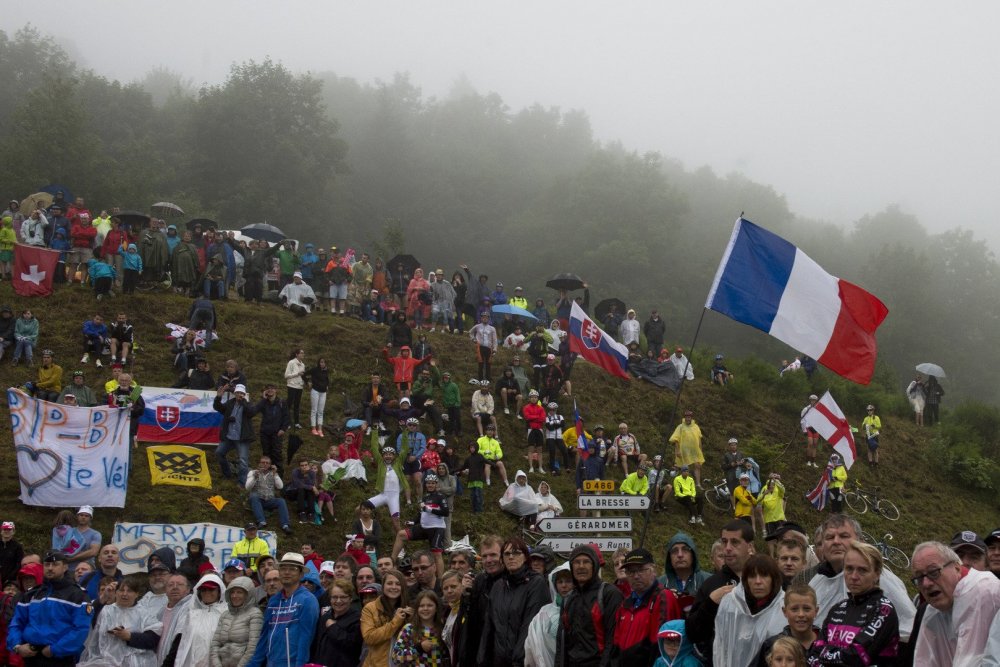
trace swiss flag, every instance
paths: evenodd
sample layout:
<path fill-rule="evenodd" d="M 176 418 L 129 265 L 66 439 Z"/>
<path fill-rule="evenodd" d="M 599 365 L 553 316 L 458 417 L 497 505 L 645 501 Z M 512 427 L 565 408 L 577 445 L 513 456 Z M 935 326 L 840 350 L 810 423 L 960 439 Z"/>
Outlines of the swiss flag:
<path fill-rule="evenodd" d="M 56 270 L 56 266 L 60 253 L 54 250 L 16 243 L 13 278 L 13 286 L 16 293 L 21 296 L 51 296 L 54 275 Z"/>

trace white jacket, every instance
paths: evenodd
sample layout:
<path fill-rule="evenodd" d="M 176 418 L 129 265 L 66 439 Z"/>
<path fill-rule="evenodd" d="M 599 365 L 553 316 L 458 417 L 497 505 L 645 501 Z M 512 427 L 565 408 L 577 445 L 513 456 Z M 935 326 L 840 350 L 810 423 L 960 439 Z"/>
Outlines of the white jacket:
<path fill-rule="evenodd" d="M 145 650 L 131 647 L 110 633 L 111 629 L 121 626 L 135 634 L 148 631 L 162 633 L 162 624 L 157 618 L 156 610 L 146 605 L 137 604 L 125 609 L 116 604 L 106 606 L 102 609 L 97 623 L 88 636 L 79 664 L 85 667 L 154 667 L 158 664 L 155 650 Z"/>
<path fill-rule="evenodd" d="M 640 324 L 638 319 L 626 319 L 621 322 L 619 329 L 620 337 L 623 344 L 627 346 L 633 342 L 638 344 L 640 340 Z"/>
<path fill-rule="evenodd" d="M 925 611 L 915 650 L 914 664 L 923 667 L 972 667 L 980 665 L 990 636 L 990 627 L 1000 608 L 1000 580 L 990 572 L 971 570 L 958 583 L 955 589 L 952 609 L 948 612 L 942 612 L 930 606 Z"/>
<path fill-rule="evenodd" d="M 749 667 L 765 639 L 781 632 L 786 624 L 786 620 L 782 610 L 785 592 L 780 591 L 770 604 L 755 615 L 751 615 L 745 596 L 743 584 L 741 582 L 720 601 L 715 623 L 715 637 L 713 645 L 713 664 L 717 667 Z"/>

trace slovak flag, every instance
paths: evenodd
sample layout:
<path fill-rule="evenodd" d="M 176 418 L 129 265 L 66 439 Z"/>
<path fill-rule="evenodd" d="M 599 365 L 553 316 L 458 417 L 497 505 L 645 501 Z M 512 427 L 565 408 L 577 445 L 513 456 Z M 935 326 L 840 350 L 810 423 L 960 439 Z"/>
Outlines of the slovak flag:
<path fill-rule="evenodd" d="M 825 439 L 840 455 L 846 469 L 850 469 L 857 456 L 855 441 L 851 428 L 844 414 L 832 397 L 828 390 L 816 404 L 809 409 L 802 418 L 802 426 L 811 427 Z"/>
<path fill-rule="evenodd" d="M 613 375 L 626 379 L 632 379 L 627 371 L 628 363 L 628 351 L 626 347 L 607 334 L 591 320 L 578 304 L 574 301 L 569 321 L 569 334 L 570 350 L 578 354 L 586 360 L 598 366 Z"/>
<path fill-rule="evenodd" d="M 151 387 L 143 387 L 142 394 L 145 404 L 145 410 L 139 421 L 137 436 L 138 440 L 144 442 L 194 444 L 218 444 L 223 415 L 213 408 L 216 392 L 197 390 Z"/>
<path fill-rule="evenodd" d="M 13 288 L 18 295 L 27 297 L 36 296 L 45 297 L 51 295 L 53 288 L 53 281 L 60 252 L 40 247 L 16 243 L 15 252 L 13 278 Z"/>
<path fill-rule="evenodd" d="M 874 333 L 888 314 L 888 309 L 878 298 L 855 285 L 831 275 L 791 243 L 741 217 L 737 220 L 711 287 L 705 307 L 763 331 L 813 358 L 834 372 L 850 380 L 867 385 L 873 375 L 877 349 Z"/>
<path fill-rule="evenodd" d="M 587 444 L 583 422 L 575 400 L 574 398 L 574 407 L 575 429 L 577 436 L 577 446 L 579 454 L 583 460 L 589 459 L 589 451 Z"/>
<path fill-rule="evenodd" d="M 825 509 L 828 495 L 829 486 L 832 476 L 832 466 L 828 465 L 823 474 L 816 488 L 806 494 L 806 498 L 817 510 L 822 511 Z"/>

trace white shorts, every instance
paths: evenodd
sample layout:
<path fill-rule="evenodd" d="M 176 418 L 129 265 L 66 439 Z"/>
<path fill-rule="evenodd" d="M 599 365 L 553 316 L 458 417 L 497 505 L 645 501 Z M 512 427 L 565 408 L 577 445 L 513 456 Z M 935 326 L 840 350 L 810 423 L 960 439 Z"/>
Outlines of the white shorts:
<path fill-rule="evenodd" d="M 384 506 L 387 506 L 392 517 L 398 517 L 400 514 L 400 502 L 398 493 L 394 495 L 392 494 L 381 493 L 368 499 L 376 508 Z"/>

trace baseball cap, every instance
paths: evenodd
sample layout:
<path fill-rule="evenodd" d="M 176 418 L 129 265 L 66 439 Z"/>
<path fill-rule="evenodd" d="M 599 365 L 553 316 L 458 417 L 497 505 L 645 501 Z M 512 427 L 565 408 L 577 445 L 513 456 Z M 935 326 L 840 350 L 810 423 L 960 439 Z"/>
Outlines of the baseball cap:
<path fill-rule="evenodd" d="M 674 630 L 668 629 L 661 629 L 657 636 L 659 640 L 674 641 L 682 641 L 682 635 L 678 632 Z"/>
<path fill-rule="evenodd" d="M 680 466 L 680 471 L 689 471 L 689 466 L 685 464 Z"/>
<path fill-rule="evenodd" d="M 256 531 L 258 529 L 258 525 L 254 522 L 248 522 L 245 527 L 245 531 L 248 531 L 252 530 Z"/>
<path fill-rule="evenodd" d="M 245 394 L 247 393 L 246 386 L 242 384 L 237 384 L 234 389 L 234 393 L 241 393 Z"/>
<path fill-rule="evenodd" d="M 84 505 L 79 508 L 77 514 L 84 513 L 88 514 L 92 517 L 94 513 L 93 507 L 89 505 Z"/>
<path fill-rule="evenodd" d="M 301 272 L 299 271 L 297 271 L 293 273 L 293 278 L 301 278 L 303 277 Z"/>
<path fill-rule="evenodd" d="M 428 472 L 424 477 L 424 483 L 432 482 L 437 483 L 439 480 L 438 476 L 434 473 Z M 363 535 L 362 538 L 363 540 Z"/>
<path fill-rule="evenodd" d="M 808 400 L 818 400 L 818 396 L 815 394 L 810 394 L 808 398 L 810 399 Z"/>
<path fill-rule="evenodd" d="M 778 540 L 779 539 L 789 532 L 797 532 L 805 536 L 807 535 L 806 531 L 799 525 L 793 522 L 786 522 L 764 537 L 766 541 Z"/>
<path fill-rule="evenodd" d="M 226 562 L 223 569 L 234 568 L 241 571 L 245 571 L 246 567 L 242 560 L 237 558 L 233 558 Z"/>
<path fill-rule="evenodd" d="M 15 526 L 14 522 L 10 521 L 5 521 L 0 524 L 0 529 L 5 530 L 14 530 Z"/>
<path fill-rule="evenodd" d="M 992 531 L 989 535 L 984 538 L 984 542 L 988 545 L 995 541 L 1000 541 L 1000 527 Z"/>
<path fill-rule="evenodd" d="M 734 443 L 738 443 L 738 439 L 734 437 L 730 437 L 732 438 L 729 438 L 728 443 L 732 444 Z"/>
<path fill-rule="evenodd" d="M 986 553 L 986 543 L 973 531 L 960 531 L 953 536 L 950 546 L 954 550 L 964 547 L 972 547 L 978 550 L 982 553 Z"/>
<path fill-rule="evenodd" d="M 323 561 L 320 566 L 319 570 L 319 574 L 327 573 L 328 574 L 334 574 L 334 561 Z"/>
<path fill-rule="evenodd" d="M 68 561 L 68 556 L 60 550 L 52 549 L 47 551 L 46 551 L 43 558 L 43 562 L 48 562 L 48 563 L 60 561 L 64 562 Z"/>
<path fill-rule="evenodd" d="M 155 571 L 165 571 L 170 572 L 170 568 L 166 564 L 161 561 L 157 560 L 157 561 L 149 565 L 147 569 L 148 573 L 151 573 Z"/>
<path fill-rule="evenodd" d="M 626 567 L 640 565 L 638 566 L 654 563 L 654 557 L 647 549 L 641 548 L 633 550 L 626 555 L 623 566 Z"/>

